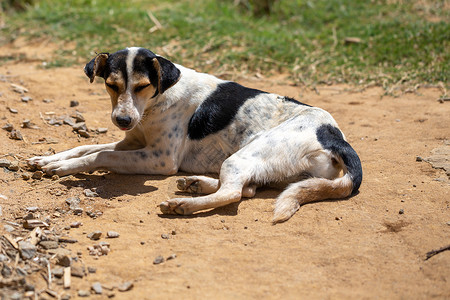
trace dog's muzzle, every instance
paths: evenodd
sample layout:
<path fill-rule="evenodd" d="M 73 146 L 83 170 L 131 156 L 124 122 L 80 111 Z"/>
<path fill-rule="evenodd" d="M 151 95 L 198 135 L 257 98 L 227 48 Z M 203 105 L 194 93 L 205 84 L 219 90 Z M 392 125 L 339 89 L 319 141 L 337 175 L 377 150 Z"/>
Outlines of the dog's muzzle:
<path fill-rule="evenodd" d="M 132 120 L 131 117 L 127 116 L 120 116 L 116 117 L 116 122 L 119 127 L 124 130 L 128 129 L 130 125 Z"/>

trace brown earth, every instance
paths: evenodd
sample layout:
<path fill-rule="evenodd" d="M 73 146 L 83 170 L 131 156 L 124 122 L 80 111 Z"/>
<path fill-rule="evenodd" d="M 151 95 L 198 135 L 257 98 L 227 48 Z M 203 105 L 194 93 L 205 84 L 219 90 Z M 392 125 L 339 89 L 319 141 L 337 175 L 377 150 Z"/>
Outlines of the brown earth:
<path fill-rule="evenodd" d="M 79 289 L 89 290 L 94 281 L 110 287 L 128 281 L 134 282 L 134 287 L 128 292 L 113 291 L 117 299 L 277 299 L 354 298 L 409 299 L 450 298 L 450 251 L 446 251 L 425 260 L 427 252 L 450 244 L 449 183 L 447 174 L 423 161 L 416 161 L 416 156 L 429 157 L 435 148 L 450 147 L 450 105 L 436 101 L 443 93 L 442 89 L 421 87 L 411 93 L 404 93 L 399 97 L 383 96 L 383 90 L 375 86 L 356 93 L 344 86 L 318 86 L 316 91 L 290 85 L 287 80 L 247 79 L 238 81 L 249 86 L 293 97 L 303 102 L 326 109 L 333 115 L 362 160 L 364 177 L 359 194 L 346 200 L 321 202 L 304 205 L 288 222 L 272 226 L 272 203 L 279 192 L 268 188 L 259 189 L 256 198 L 188 217 L 168 217 L 160 215 L 157 204 L 176 195 L 176 176 L 125 176 L 98 172 L 65 177 L 55 181 L 49 178 L 24 180 L 25 167 L 17 172 L 0 170 L 0 199 L 2 225 L 5 221 L 21 222 L 26 207 L 39 206 L 38 218 L 50 221 L 50 229 L 61 230 L 79 242 L 67 246 L 83 265 L 96 268 L 97 272 L 81 279 L 73 277 L 71 289 L 64 291 L 56 280 L 52 289 L 61 294 L 71 294 L 75 300 Z M 24 140 L 11 140 L 7 131 L 1 129 L 0 157 L 19 161 L 48 152 L 50 148 L 59 151 L 85 144 L 104 143 L 121 139 L 122 133 L 110 123 L 109 99 L 100 81 L 90 85 L 82 70 L 83 65 L 68 68 L 44 69 L 40 67 L 50 54 L 37 46 L 25 48 L 4 45 L 0 50 L 1 57 L 24 53 L 19 60 L 7 61 L 0 66 L 0 126 L 10 123 L 23 134 Z M 43 119 L 52 116 L 70 115 L 77 110 L 84 115 L 89 129 L 109 127 L 107 134 L 92 133 L 90 138 L 79 137 L 68 125 L 50 126 Z M 90 256 L 86 247 L 95 244 L 85 236 L 95 230 L 120 232 L 120 238 L 109 240 L 111 251 L 107 256 Z M 65 199 L 78 195 L 84 210 L 104 213 L 95 219 L 86 215 L 78 216 L 69 213 Z M 27 103 L 21 101 L 21 95 L 13 91 L 11 83 L 25 86 L 33 100 Z M 27 278 L 39 291 L 47 288 L 47 282 L 35 273 Z M 175 253 L 176 258 L 157 265 L 152 263 L 159 254 L 166 258 Z M 85 188 L 97 188 L 98 197 L 88 198 L 82 193 Z M 20 128 L 24 119 L 32 120 L 40 129 Z M 83 222 L 81 228 L 62 229 L 75 221 Z M 79 100 L 80 106 L 69 107 L 70 100 Z M 107 299 L 106 292 L 91 298 Z M 17 114 L 10 113 L 9 108 L 17 109 Z M 169 239 L 163 239 L 160 234 L 168 234 Z M 1 225 L 0 234 L 6 234 Z"/>

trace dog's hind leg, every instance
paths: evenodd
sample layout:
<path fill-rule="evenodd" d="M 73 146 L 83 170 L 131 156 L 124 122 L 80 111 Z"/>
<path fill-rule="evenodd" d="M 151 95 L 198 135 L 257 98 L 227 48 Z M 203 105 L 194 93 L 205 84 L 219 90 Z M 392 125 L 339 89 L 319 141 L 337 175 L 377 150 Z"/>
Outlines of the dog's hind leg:
<path fill-rule="evenodd" d="M 220 186 L 220 181 L 217 179 L 205 176 L 186 176 L 188 177 L 179 178 L 177 181 L 177 188 L 181 191 L 190 193 L 201 194 L 209 194 L 217 192 Z M 256 192 L 256 185 L 250 185 L 244 187 L 242 191 L 242 197 L 249 198 L 253 197 Z"/>

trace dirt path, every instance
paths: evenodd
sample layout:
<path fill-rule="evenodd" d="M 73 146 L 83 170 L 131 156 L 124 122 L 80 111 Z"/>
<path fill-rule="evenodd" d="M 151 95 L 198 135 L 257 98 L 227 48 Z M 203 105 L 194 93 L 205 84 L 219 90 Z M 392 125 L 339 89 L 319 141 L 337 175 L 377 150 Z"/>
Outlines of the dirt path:
<path fill-rule="evenodd" d="M 61 178 L 55 182 L 50 178 L 23 180 L 24 169 L 14 172 L 0 170 L 0 205 L 2 209 L 0 235 L 23 235 L 20 229 L 7 233 L 3 225 L 22 222 L 28 207 L 39 207 L 33 217 L 50 222 L 49 228 L 79 241 L 65 246 L 77 260 L 73 263 L 97 269 L 81 278 L 72 277 L 71 289 L 63 291 L 62 279 L 54 278 L 51 289 L 62 295 L 69 294 L 76 300 L 78 290 L 90 290 L 92 283 L 99 282 L 104 286 L 103 293 L 95 298 L 102 299 L 114 293 L 117 299 L 197 299 L 202 298 L 225 299 L 373 298 L 392 299 L 450 298 L 450 251 L 443 252 L 425 261 L 427 252 L 450 244 L 449 178 L 445 171 L 432 168 L 427 162 L 415 160 L 417 156 L 426 158 L 437 148 L 448 149 L 450 136 L 450 105 L 436 101 L 442 92 L 434 88 L 419 88 L 416 93 L 408 93 L 396 98 L 385 96 L 380 88 L 370 88 L 360 93 L 348 92 L 344 86 L 318 86 L 318 93 L 271 80 L 258 79 L 241 81 L 245 85 L 293 97 L 303 102 L 326 109 L 333 115 L 360 156 L 363 164 L 364 178 L 359 194 L 347 200 L 306 204 L 287 223 L 271 226 L 272 204 L 279 191 L 268 189 L 259 190 L 256 198 L 189 217 L 167 217 L 159 215 L 158 203 L 175 195 L 177 177 L 147 176 L 123 176 L 98 172 Z M 40 63 L 33 61 L 34 54 L 29 54 L 29 61 L 8 62 L 0 66 L 0 126 L 10 123 L 21 132 L 25 140 L 12 140 L 6 130 L 1 130 L 0 157 L 12 160 L 23 160 L 34 155 L 46 153 L 50 148 L 59 151 L 83 144 L 111 142 L 120 139 L 123 134 L 109 121 L 110 103 L 101 83 L 89 84 L 80 66 L 46 70 L 38 67 Z M 76 110 L 84 116 L 91 134 L 90 138 L 79 137 L 68 125 L 50 126 L 42 119 L 73 114 Z M 91 256 L 86 248 L 101 241 L 109 241 L 111 252 L 105 256 Z M 70 197 L 80 197 L 84 214 L 78 216 L 69 211 L 66 199 Z M 38 292 L 48 287 L 40 271 L 26 277 Z M 134 282 L 129 292 L 108 289 L 124 282 Z M 104 232 L 100 241 L 92 241 L 85 236 L 96 229 Z M 14 92 L 11 84 L 18 84 L 29 89 L 24 95 Z M 166 258 L 173 254 L 177 256 L 160 264 L 153 264 L 154 259 L 160 255 Z M 39 129 L 20 128 L 26 118 L 37 125 Z M 104 235 L 110 230 L 120 233 L 119 239 L 105 239 Z M 97 197 L 86 197 L 83 190 L 96 188 Z M 2 47 L 0 56 L 18 49 Z M 101 127 L 109 127 L 106 134 L 92 132 Z M 82 227 L 69 229 L 71 223 L 81 221 Z M 70 107 L 70 100 L 77 100 L 80 106 Z M 27 95 L 33 99 L 26 103 L 20 99 Z"/>

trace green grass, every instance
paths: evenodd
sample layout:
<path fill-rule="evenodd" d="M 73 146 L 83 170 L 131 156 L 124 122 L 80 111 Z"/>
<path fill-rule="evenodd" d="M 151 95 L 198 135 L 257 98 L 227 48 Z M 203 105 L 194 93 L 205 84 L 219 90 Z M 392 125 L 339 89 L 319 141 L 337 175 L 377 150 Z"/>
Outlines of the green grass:
<path fill-rule="evenodd" d="M 24 11 L 2 14 L 6 24 L 0 33 L 0 42 L 6 43 L 23 34 L 32 38 L 51 37 L 53 41 L 66 43 L 65 51 L 59 49 L 58 58 L 48 65 L 55 66 L 87 61 L 97 52 L 112 52 L 131 45 L 146 47 L 177 62 L 202 71 L 225 75 L 247 72 L 251 74 L 258 72 L 262 74 L 289 73 L 296 82 L 307 84 L 344 82 L 348 83 L 377 84 L 387 87 L 400 82 L 410 86 L 417 83 L 448 84 L 450 73 L 450 12 L 445 0 L 398 1 L 340 0 L 296 0 L 275 2 L 270 14 L 255 16 L 252 12 L 257 1 L 248 2 L 240 1 L 246 5 L 235 6 L 232 0 L 171 0 L 167 1 L 75 0 L 69 1 L 47 0 L 36 1 Z M 148 14 L 149 10 L 164 25 L 162 29 L 150 32 L 154 24 Z M 358 37 L 361 43 L 344 43 L 345 37 Z"/>

